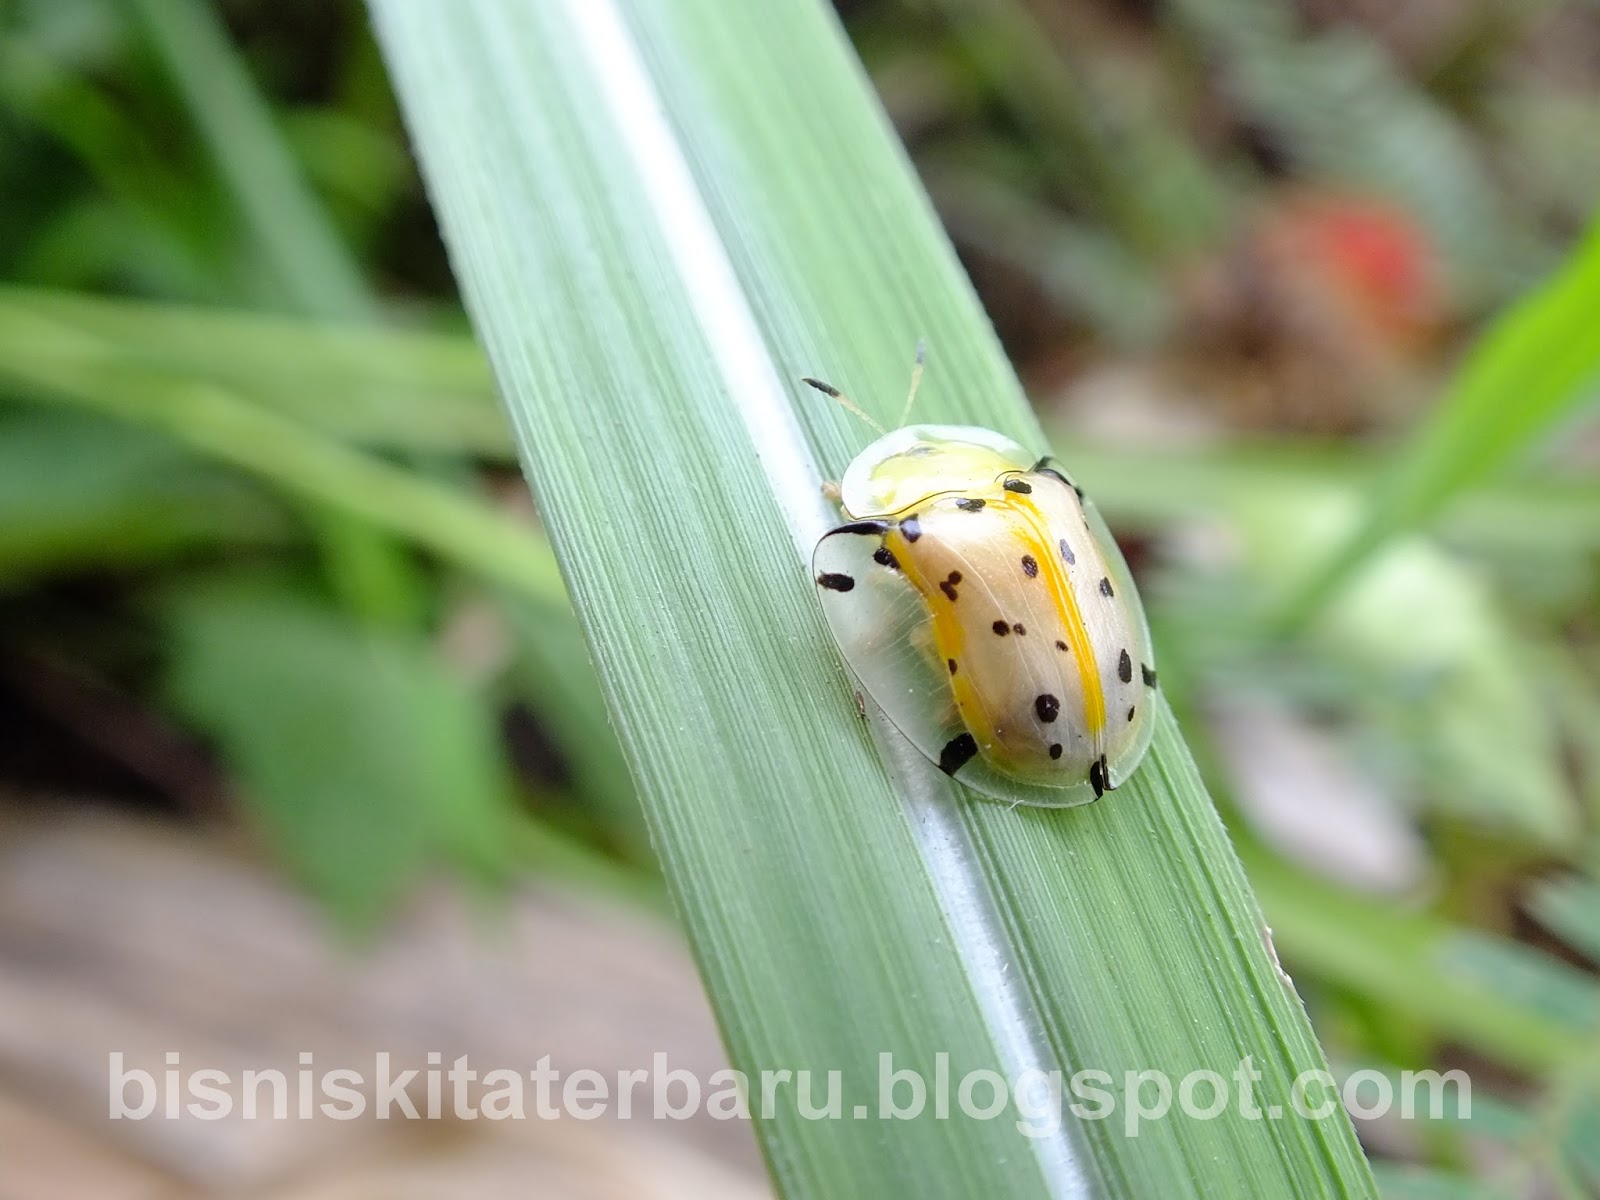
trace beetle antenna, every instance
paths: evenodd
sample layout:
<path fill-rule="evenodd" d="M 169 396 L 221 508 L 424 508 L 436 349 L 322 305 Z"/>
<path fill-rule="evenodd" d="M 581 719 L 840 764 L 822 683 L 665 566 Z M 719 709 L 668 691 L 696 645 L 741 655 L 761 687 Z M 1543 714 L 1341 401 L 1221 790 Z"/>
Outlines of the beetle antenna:
<path fill-rule="evenodd" d="M 912 374 L 908 394 L 896 428 L 904 427 L 908 421 L 917 392 L 921 382 L 926 355 L 926 343 L 924 339 L 919 338 L 916 349 Z"/>
<path fill-rule="evenodd" d="M 802 382 L 826 394 L 881 435 L 887 431 L 847 396 L 831 385 L 811 377 L 803 377 Z"/>

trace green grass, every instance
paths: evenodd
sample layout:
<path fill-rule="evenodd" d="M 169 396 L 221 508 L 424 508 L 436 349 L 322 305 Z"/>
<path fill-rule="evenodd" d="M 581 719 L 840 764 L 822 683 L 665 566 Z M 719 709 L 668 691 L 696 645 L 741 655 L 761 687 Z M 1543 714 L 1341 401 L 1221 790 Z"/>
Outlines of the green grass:
<path fill-rule="evenodd" d="M 1259 910 L 1168 714 L 1146 766 L 1109 800 L 1077 812 L 1012 811 L 965 796 L 875 720 L 863 725 L 812 599 L 806 558 L 829 518 L 817 490 L 863 443 L 850 418 L 799 394 L 799 374 L 826 374 L 873 408 L 902 393 L 910 348 L 921 335 L 934 347 L 921 415 L 993 426 L 1042 451 L 1045 443 L 831 16 L 807 1 L 743 10 L 686 3 L 643 10 L 478 3 L 440 10 L 377 2 L 372 10 L 475 325 L 494 365 L 529 474 L 645 804 L 652 835 L 737 1066 L 844 1071 L 846 1107 L 875 1106 L 878 1055 L 927 1073 L 944 1053 L 952 1071 L 1045 1069 L 1230 1073 L 1249 1054 L 1280 1105 L 1291 1077 L 1323 1062 L 1300 1007 L 1268 956 Z M 1371 1179 L 1345 1120 L 1168 1119 L 1127 1137 L 1118 1121 L 1071 1120 L 1057 1136 L 1029 1140 L 1008 1120 L 805 1121 L 788 1097 L 757 1128 L 785 1195 L 1371 1195 Z"/>

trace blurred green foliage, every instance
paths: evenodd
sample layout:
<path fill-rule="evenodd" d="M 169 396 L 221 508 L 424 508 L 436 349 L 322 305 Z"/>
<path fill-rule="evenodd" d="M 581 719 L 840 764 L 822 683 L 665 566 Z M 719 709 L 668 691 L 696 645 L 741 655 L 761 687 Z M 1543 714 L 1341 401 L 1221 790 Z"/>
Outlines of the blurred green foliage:
<path fill-rule="evenodd" d="M 1580 3 L 1449 5 L 1409 19 L 1357 3 L 1196 0 L 1098 4 L 878 0 L 842 6 L 851 31 L 1063 449 L 1137 555 L 1162 645 L 1163 679 L 1201 754 L 1329 1054 L 1347 1067 L 1491 1066 L 1471 1121 L 1365 1130 L 1389 1196 L 1589 1195 L 1600 1188 L 1600 626 L 1600 440 L 1584 418 L 1600 384 L 1600 230 L 1579 238 L 1600 187 L 1600 69 L 1562 55 L 1563 44 L 1600 45 L 1600 13 Z M 457 304 L 359 6 L 14 0 L 0 6 L 0 672 L 6 711 L 64 761 L 99 746 L 98 785 L 183 804 L 193 795 L 160 782 L 220 768 L 227 798 L 347 928 L 368 930 L 418 873 L 442 865 L 491 886 L 526 865 L 653 895 L 648 845 L 551 555 L 508 470 L 512 447 Z M 118 761 L 84 725 L 104 715 L 39 686 L 38 664 L 182 731 L 157 764 Z"/>

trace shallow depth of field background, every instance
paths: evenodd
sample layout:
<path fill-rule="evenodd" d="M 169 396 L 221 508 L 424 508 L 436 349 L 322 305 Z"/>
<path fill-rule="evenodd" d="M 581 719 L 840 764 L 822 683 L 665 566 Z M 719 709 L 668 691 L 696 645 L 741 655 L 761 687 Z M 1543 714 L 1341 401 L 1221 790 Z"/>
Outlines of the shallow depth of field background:
<path fill-rule="evenodd" d="M 369 1063 L 375 1045 L 420 1064 L 433 1049 L 509 1066 L 645 1066 L 657 1049 L 705 1075 L 722 1060 L 692 969 L 671 930 L 645 836 L 581 646 L 550 636 L 524 602 L 406 532 L 446 526 L 491 557 L 508 522 L 536 528 L 486 370 L 473 349 L 361 5 L 353 2 L 0 2 L 0 1194 L 341 1196 L 419 1178 L 442 1194 L 639 1195 L 762 1196 L 767 1188 L 746 1129 L 717 1122 L 384 1126 L 371 1123 L 107 1123 L 105 1050 L 153 1067 L 176 1044 L 199 1066 Z M 1155 622 L 1164 681 L 1279 933 L 1279 947 L 1337 1070 L 1464 1069 L 1474 1081 L 1471 1121 L 1364 1121 L 1360 1132 L 1392 1195 L 1573 1197 L 1600 1192 L 1600 480 L 1600 430 L 1573 397 L 1559 423 L 1424 524 L 1390 539 L 1317 619 L 1276 629 L 1258 616 L 1348 538 L 1393 455 L 1426 420 L 1473 340 L 1573 255 L 1600 198 L 1600 9 L 1581 0 L 1299 0 L 861 0 L 839 8 L 1053 440 L 1123 539 Z M 394 523 L 381 534 L 351 512 L 376 497 Z M 1340 913 L 1334 937 L 1304 933 L 1311 911 Z"/>

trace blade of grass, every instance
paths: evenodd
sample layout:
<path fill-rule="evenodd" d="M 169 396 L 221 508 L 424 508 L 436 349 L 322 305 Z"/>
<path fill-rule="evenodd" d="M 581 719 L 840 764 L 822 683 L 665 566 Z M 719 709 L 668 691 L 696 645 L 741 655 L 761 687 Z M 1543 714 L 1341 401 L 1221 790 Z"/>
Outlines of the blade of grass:
<path fill-rule="evenodd" d="M 43 236 L 44 246 L 16 247 L 20 259 L 12 266 L 24 278 L 46 262 L 60 270 L 68 258 L 74 266 L 68 273 L 98 279 L 105 270 L 121 268 L 134 278 L 148 284 L 151 272 L 132 267 L 135 261 L 159 260 L 162 280 L 193 295 L 207 295 L 215 285 L 214 270 L 205 253 L 217 236 L 216 224 L 194 220 L 201 201 L 191 183 L 156 151 L 134 117 L 125 111 L 109 89 L 58 63 L 34 38 L 9 31 L 0 42 L 0 101 L 9 119 L 44 132 L 78 161 L 106 199 L 100 207 L 91 202 L 74 209 L 57 225 L 57 236 Z M 86 229 L 115 205 L 122 240 L 133 245 L 117 245 L 91 261 L 81 251 L 90 238 Z M 73 236 L 71 247 L 58 244 L 61 231 Z"/>
<path fill-rule="evenodd" d="M 378 311 L 361 271 L 308 185 L 276 127 L 272 115 L 230 41 L 213 5 L 192 0 L 136 0 L 135 4 L 270 267 L 297 311 L 334 319 L 372 319 Z"/>
<path fill-rule="evenodd" d="M 157 371 L 103 368 L 91 354 L 77 356 L 47 347 L 61 344 L 62 330 L 51 322 L 14 313 L 0 327 L 0 374 L 59 403 L 68 403 L 133 423 L 159 429 L 193 450 L 266 478 L 288 491 L 400 535 L 488 579 L 507 583 L 534 599 L 565 609 L 565 593 L 548 548 L 528 527 L 458 491 L 326 437 L 216 384 L 174 378 Z"/>
<path fill-rule="evenodd" d="M 184 451 L 164 437 L 132 431 L 74 413 L 48 413 L 7 408 L 0 411 L 0 585 L 10 590 L 23 580 L 89 568 L 140 566 L 217 547 L 266 547 L 289 541 L 289 526 L 263 490 Z"/>
<path fill-rule="evenodd" d="M 466 336 L 318 323 L 277 315 L 200 309 L 45 290 L 0 287 L 0 332 L 47 318 L 58 330 L 50 339 L 17 347 L 34 363 L 53 353 L 74 362 L 91 357 L 104 371 L 127 368 L 219 382 L 309 426 L 371 447 L 428 452 L 464 452 L 504 460 L 514 453 L 509 428 L 480 349 Z"/>
<path fill-rule="evenodd" d="M 1289 598 L 1278 619 L 1282 630 L 1303 628 L 1388 539 L 1431 519 L 1458 495 L 1489 478 L 1578 413 L 1600 390 L 1600 336 L 1596 336 L 1596 313 L 1600 311 L 1600 220 L 1599 216 L 1568 262 L 1550 279 L 1496 320 L 1474 347 L 1374 501 L 1367 518 L 1357 533 Z"/>
<path fill-rule="evenodd" d="M 332 224 L 320 198 L 313 193 L 275 123 L 269 107 L 231 41 L 213 5 L 203 0 L 137 0 L 137 7 L 253 237 L 248 242 L 278 282 L 293 310 L 331 320 L 371 322 L 379 308 L 355 259 Z M 351 518 L 346 510 L 312 505 L 306 514 L 319 542 L 327 576 L 348 607 L 374 625 L 418 626 L 425 603 L 421 587 L 400 550 L 365 522 Z"/>
<path fill-rule="evenodd" d="M 879 1055 L 932 1081 L 940 1054 L 953 1081 L 980 1067 L 1014 1078 L 1025 1068 L 1233 1072 L 1248 1054 L 1280 1105 L 1293 1075 L 1323 1063 L 1302 1012 L 1266 954 L 1259 913 L 1180 739 L 1164 712 L 1149 764 L 1108 802 L 1071 812 L 1014 811 L 969 801 L 876 721 L 864 729 L 814 608 L 806 556 L 828 517 L 816 492 L 819 459 L 837 472 L 861 444 L 859 431 L 825 405 L 791 409 L 798 374 L 822 371 L 863 398 L 902 395 L 909 351 L 920 333 L 936 348 L 924 416 L 986 423 L 1044 448 L 1012 376 L 829 14 L 810 0 L 759 5 L 468 2 L 444 7 L 376 0 L 371 8 L 476 327 L 488 350 L 652 825 L 653 835 L 736 1063 L 745 1070 L 839 1069 L 842 1121 L 808 1121 L 782 1088 L 757 1124 L 773 1173 L 787 1196 L 1372 1195 L 1371 1180 L 1346 1120 L 1167 1119 L 1126 1137 L 1116 1124 L 1075 1119 L 1030 1139 L 1009 1119 L 863 1120 L 876 1109 Z"/>

